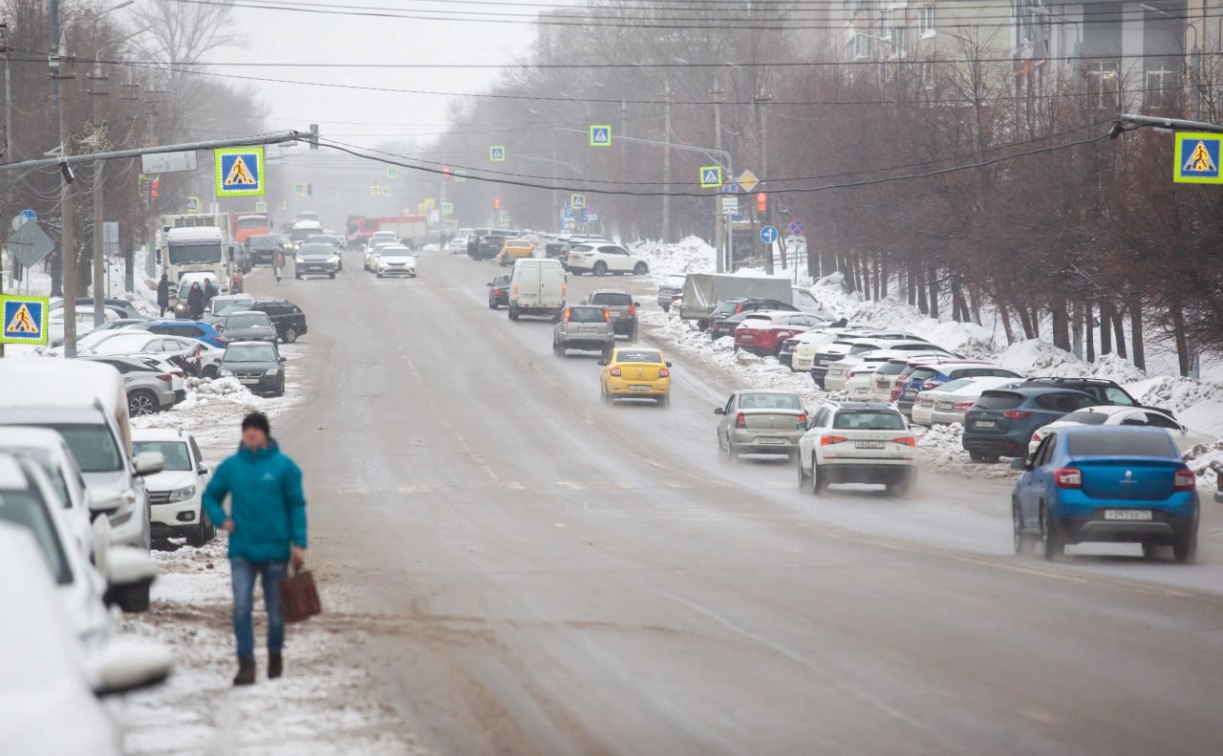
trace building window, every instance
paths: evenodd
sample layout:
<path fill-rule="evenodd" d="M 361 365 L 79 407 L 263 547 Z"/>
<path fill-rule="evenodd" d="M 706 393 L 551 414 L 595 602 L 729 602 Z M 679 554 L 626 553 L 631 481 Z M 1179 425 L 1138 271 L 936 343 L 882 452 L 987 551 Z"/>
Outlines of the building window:
<path fill-rule="evenodd" d="M 917 22 L 919 34 L 922 38 L 934 35 L 935 29 L 935 7 L 931 4 L 918 9 L 917 16 Z"/>
<path fill-rule="evenodd" d="M 859 60 L 870 58 L 870 40 L 867 35 L 859 33 L 855 35 L 854 42 L 854 59 Z"/>
<path fill-rule="evenodd" d="M 1088 62 L 1085 71 L 1087 83 L 1089 101 L 1101 110 L 1116 111 L 1119 103 L 1118 96 L 1119 79 L 1117 62 L 1113 61 L 1097 60 Z"/>
<path fill-rule="evenodd" d="M 1145 101 L 1148 107 L 1155 108 L 1170 108 L 1175 107 L 1180 93 L 1180 72 L 1162 61 L 1146 71 L 1146 84 Z"/>

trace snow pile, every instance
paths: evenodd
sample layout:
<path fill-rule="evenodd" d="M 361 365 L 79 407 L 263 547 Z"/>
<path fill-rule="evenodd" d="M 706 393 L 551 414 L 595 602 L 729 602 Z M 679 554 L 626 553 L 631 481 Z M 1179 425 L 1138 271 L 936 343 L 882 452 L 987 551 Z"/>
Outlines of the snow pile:
<path fill-rule="evenodd" d="M 652 273 L 658 276 L 686 273 L 712 273 L 715 269 L 716 253 L 714 248 L 698 237 L 690 236 L 675 244 L 667 244 L 660 242 L 641 242 L 631 246 L 631 251 L 646 260 Z"/>

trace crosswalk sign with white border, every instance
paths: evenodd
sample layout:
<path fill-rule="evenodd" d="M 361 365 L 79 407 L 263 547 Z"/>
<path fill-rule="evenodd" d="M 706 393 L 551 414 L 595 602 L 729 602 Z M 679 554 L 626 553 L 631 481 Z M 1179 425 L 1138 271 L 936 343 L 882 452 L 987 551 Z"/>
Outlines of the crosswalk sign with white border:
<path fill-rule="evenodd" d="M 583 209 L 586 205 L 586 200 L 584 194 L 571 194 L 571 200 L 570 207 L 574 209 Z"/>
<path fill-rule="evenodd" d="M 490 146 L 490 161 L 497 162 L 503 162 L 506 158 L 506 151 L 504 146 Z"/>
<path fill-rule="evenodd" d="M 265 194 L 264 175 L 264 152 L 262 147 L 221 148 L 214 151 L 216 174 L 216 192 L 218 197 L 257 196 Z"/>
<path fill-rule="evenodd" d="M 442 214 L 447 215 L 453 215 L 453 203 L 449 202 L 442 202 L 441 207 Z"/>
<path fill-rule="evenodd" d="M 200 201 L 198 197 L 186 197 L 186 208 L 188 213 L 198 213 L 200 208 Z"/>
<path fill-rule="evenodd" d="M 590 146 L 605 147 L 611 145 L 611 125 L 590 125 Z"/>
<path fill-rule="evenodd" d="M 723 183 L 722 176 L 722 168 L 719 166 L 704 166 L 700 168 L 700 184 L 701 188 L 716 188 L 721 187 Z"/>
<path fill-rule="evenodd" d="M 255 204 L 255 213 L 266 213 L 268 209 L 267 201 L 257 201 Z"/>
<path fill-rule="evenodd" d="M 46 344 L 48 339 L 47 324 L 48 320 L 49 302 L 48 297 L 12 296 L 1 296 L 3 320 L 3 330 L 0 334 L 0 343 L 6 343 L 39 345 Z"/>

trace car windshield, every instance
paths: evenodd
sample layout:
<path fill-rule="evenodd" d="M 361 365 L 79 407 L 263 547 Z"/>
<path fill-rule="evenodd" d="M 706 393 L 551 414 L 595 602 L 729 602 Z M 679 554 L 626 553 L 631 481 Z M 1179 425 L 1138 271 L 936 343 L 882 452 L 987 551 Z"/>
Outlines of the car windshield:
<path fill-rule="evenodd" d="M 880 366 L 876 373 L 886 375 L 898 375 L 905 371 L 906 367 L 905 363 L 895 362 L 889 362 Z"/>
<path fill-rule="evenodd" d="M 250 311 L 252 306 L 249 302 L 235 302 L 224 307 L 214 314 L 223 317 L 227 317 L 235 313 Z"/>
<path fill-rule="evenodd" d="M 266 228 L 268 224 L 267 218 L 260 216 L 240 216 L 237 221 L 238 228 L 243 229 L 251 229 Z"/>
<path fill-rule="evenodd" d="M 185 280 L 181 282 L 177 297 L 181 300 L 186 301 L 188 298 L 193 284 L 198 282 L 202 293 L 207 288 L 205 280 L 195 280 Z M 213 280 L 213 286 L 216 287 L 216 282 Z"/>
<path fill-rule="evenodd" d="M 227 349 L 223 359 L 224 362 L 272 362 L 277 360 L 277 354 L 275 348 L 269 344 L 232 344 Z"/>
<path fill-rule="evenodd" d="M 115 440 L 108 426 L 99 423 L 87 425 L 67 424 L 41 424 L 37 427 L 45 427 L 57 431 L 64 439 L 83 473 L 115 472 L 123 469 L 123 459 Z"/>
<path fill-rule="evenodd" d="M 973 383 L 970 379 L 961 378 L 944 383 L 939 387 L 939 391 L 948 393 L 953 392 L 966 387 Z"/>
<path fill-rule="evenodd" d="M 380 256 L 387 258 L 403 258 L 412 257 L 413 255 L 412 251 L 405 247 L 397 247 L 393 246 L 384 248 L 380 251 Z"/>
<path fill-rule="evenodd" d="M 602 323 L 607 321 L 607 316 L 604 308 L 588 307 L 574 307 L 569 310 L 568 318 L 569 322 L 584 323 Z"/>
<path fill-rule="evenodd" d="M 220 314 L 224 310 L 239 300 L 232 298 L 215 297 L 209 304 L 211 313 L 214 315 Z"/>
<path fill-rule="evenodd" d="M 252 236 L 248 241 L 248 246 L 255 248 L 276 248 L 280 246 L 276 239 L 267 235 Z"/>
<path fill-rule="evenodd" d="M 623 350 L 618 352 L 616 362 L 621 363 L 633 363 L 660 364 L 663 362 L 661 353 L 657 351 L 647 350 Z"/>
<path fill-rule="evenodd" d="M 299 255 L 305 257 L 330 257 L 334 252 L 334 248 L 328 244 L 312 243 L 314 244 L 305 244 L 300 248 Z"/>
<path fill-rule="evenodd" d="M 1068 434 L 1067 451 L 1072 457 L 1091 456 L 1139 456 L 1181 459 L 1181 454 L 1167 433 L 1129 432 L 1123 429 L 1102 429 L 1085 432 Z"/>
<path fill-rule="evenodd" d="M 594 304 L 609 306 L 628 306 L 632 304 L 632 300 L 630 295 L 626 293 L 616 292 L 604 292 L 594 294 L 589 301 Z"/>
<path fill-rule="evenodd" d="M 712 312 L 713 315 L 734 313 L 738 307 L 739 301 L 723 301 L 716 306 Z"/>
<path fill-rule="evenodd" d="M 1079 410 L 1068 414 L 1061 418 L 1061 421 L 1089 425 L 1104 425 L 1110 416 L 1106 413 L 1087 410 Z"/>
<path fill-rule="evenodd" d="M 251 311 L 249 312 L 243 312 L 227 317 L 225 323 L 227 329 L 240 328 L 247 328 L 263 326 L 270 326 L 270 317 L 265 313 L 257 311 Z"/>
<path fill-rule="evenodd" d="M 63 508 L 71 508 L 71 502 L 68 487 L 61 468 L 55 464 L 47 450 L 42 448 L 5 447 L 5 451 L 16 452 L 28 457 L 37 462 L 52 484 Z"/>
<path fill-rule="evenodd" d="M 867 410 L 845 410 L 837 413 L 834 422 L 834 429 L 851 430 L 905 430 L 904 418 L 898 413 L 889 411 Z"/>
<path fill-rule="evenodd" d="M 801 401 L 797 395 L 789 394 L 755 393 L 746 393 L 740 395 L 739 404 L 740 409 L 766 409 L 789 410 L 802 410 Z"/>
<path fill-rule="evenodd" d="M 62 545 L 51 519 L 51 514 L 34 494 L 21 491 L 0 491 L 0 520 L 25 529 L 31 533 L 36 541 L 57 584 L 66 585 L 72 583 L 72 577 Z"/>
<path fill-rule="evenodd" d="M 135 441 L 132 446 L 135 454 L 154 452 L 162 454 L 165 460 L 164 471 L 188 471 L 192 469 L 188 447 L 185 442 L 175 441 Z"/>

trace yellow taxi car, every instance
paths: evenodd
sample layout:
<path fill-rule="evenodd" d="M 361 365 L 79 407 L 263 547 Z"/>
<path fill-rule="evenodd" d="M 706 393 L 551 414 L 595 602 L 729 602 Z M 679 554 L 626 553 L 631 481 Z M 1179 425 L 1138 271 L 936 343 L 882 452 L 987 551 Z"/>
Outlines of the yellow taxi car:
<path fill-rule="evenodd" d="M 529 258 L 533 256 L 534 252 L 534 247 L 528 239 L 510 239 L 506 240 L 499 255 L 499 259 L 502 266 L 512 266 L 517 259 Z"/>
<path fill-rule="evenodd" d="M 654 399 L 662 406 L 669 406 L 671 363 L 666 361 L 661 351 L 656 349 L 624 346 L 613 349 L 610 359 L 600 360 L 601 372 L 601 394 L 603 402 L 610 405 L 617 399 L 626 398 Z"/>

